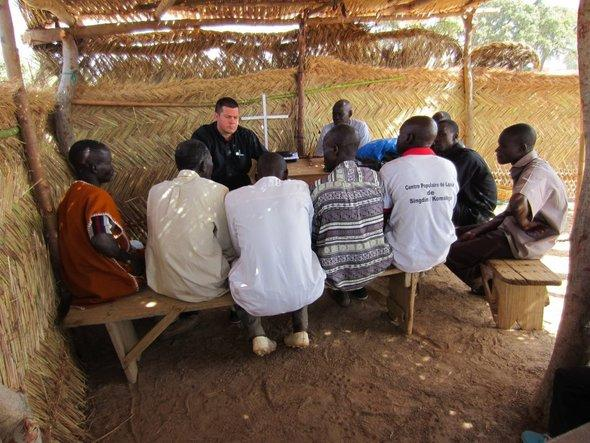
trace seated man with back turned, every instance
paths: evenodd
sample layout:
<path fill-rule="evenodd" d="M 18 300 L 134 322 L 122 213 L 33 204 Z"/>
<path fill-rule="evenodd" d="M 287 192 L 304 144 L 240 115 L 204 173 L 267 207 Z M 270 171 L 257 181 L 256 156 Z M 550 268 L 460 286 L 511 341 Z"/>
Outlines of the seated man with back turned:
<path fill-rule="evenodd" d="M 367 298 L 364 286 L 391 265 L 392 252 L 383 235 L 383 191 L 377 172 L 365 167 L 359 167 L 355 162 L 359 140 L 354 128 L 344 124 L 336 126 L 326 134 L 323 147 L 325 165 L 330 174 L 316 181 L 312 189 L 311 195 L 315 211 L 313 220 L 312 243 L 327 276 L 327 284 L 332 290 L 332 295 L 338 304 L 344 307 L 350 305 L 350 297 L 363 300 Z"/>
<path fill-rule="evenodd" d="M 69 161 L 75 171 L 77 180 L 72 184 L 58 207 L 57 215 L 59 228 L 58 237 L 63 278 L 73 297 L 72 305 L 85 305 L 115 300 L 138 291 L 143 281 L 143 251 L 134 250 L 126 234 L 124 224 L 116 204 L 108 192 L 99 187 L 110 181 L 114 174 L 110 150 L 105 144 L 92 140 L 80 140 L 72 145 L 68 155 Z"/>
<path fill-rule="evenodd" d="M 252 159 L 257 160 L 266 150 L 254 132 L 239 125 L 239 111 L 238 104 L 233 98 L 223 97 L 216 102 L 214 116 L 215 122 L 201 126 L 193 133 L 191 138 L 202 141 L 208 148 L 213 160 L 213 170 L 211 179 L 226 186 L 231 190 L 252 184 L 248 174 L 252 166 Z"/>
<path fill-rule="evenodd" d="M 384 165 L 380 172 L 384 184 L 385 192 L 384 206 L 386 213 L 390 213 L 385 229 L 385 237 L 393 249 L 393 262 L 396 267 L 406 272 L 419 272 L 427 270 L 444 261 L 451 245 L 456 238 L 452 217 L 458 190 L 457 173 L 453 163 L 436 155 L 430 148 L 437 136 L 437 126 L 432 118 L 424 116 L 415 116 L 404 122 L 401 127 L 396 149 L 401 156 Z"/>
<path fill-rule="evenodd" d="M 175 179 L 157 184 L 151 188 L 148 198 L 147 211 L 148 238 L 146 252 L 146 270 L 148 285 L 156 292 L 189 302 L 200 302 L 220 296 L 228 290 L 227 278 L 234 253 L 227 225 L 224 202 L 228 189 L 223 185 L 213 182 L 210 178 L 213 166 L 211 156 L 206 146 L 198 140 L 188 140 L 180 143 L 176 148 L 175 159 L 179 174 Z"/>
<path fill-rule="evenodd" d="M 438 134 L 432 147 L 436 154 L 451 161 L 456 166 L 459 185 L 459 192 L 453 214 L 453 223 L 457 226 L 464 226 L 482 223 L 488 220 L 494 216 L 493 212 L 497 202 L 497 189 L 495 181 L 484 159 L 475 151 L 466 147 L 460 142 L 458 137 L 459 129 L 457 123 L 452 120 L 440 120 L 438 124 Z"/>
<path fill-rule="evenodd" d="M 488 259 L 537 259 L 553 247 L 560 233 L 566 228 L 567 198 L 564 184 L 548 163 L 540 158 L 534 148 L 536 141 L 536 132 L 530 125 L 520 123 L 506 128 L 500 135 L 496 152 L 498 164 L 513 164 L 510 173 L 514 184 L 510 201 L 506 210 L 488 222 L 477 226 L 467 227 L 460 231 L 459 240 L 452 245 L 447 261 L 447 266 L 476 293 L 483 294 L 481 278 L 480 265 Z"/>
<path fill-rule="evenodd" d="M 286 346 L 304 348 L 309 346 L 307 307 L 323 294 L 325 275 L 316 256 L 311 249 L 311 225 L 313 210 L 307 183 L 297 180 L 287 180 L 287 166 L 283 157 L 275 153 L 264 153 L 257 163 L 257 181 L 254 185 L 243 187 L 228 194 L 225 203 L 230 234 L 238 259 L 233 263 L 229 276 L 229 282 L 232 295 L 238 307 L 238 313 L 252 340 L 253 352 L 261 357 L 276 350 L 276 343 L 268 338 L 261 323 L 261 316 L 270 316 L 292 312 L 293 333 L 284 338 Z"/>
<path fill-rule="evenodd" d="M 337 125 L 342 124 L 346 124 L 353 127 L 359 139 L 359 147 L 363 146 L 367 143 L 371 141 L 371 134 L 368 126 L 366 122 L 352 118 L 353 111 L 352 106 L 348 100 L 343 99 L 336 102 L 333 107 L 332 112 L 333 123 L 326 124 L 322 129 L 317 144 L 315 154 L 317 156 L 322 156 L 323 152 L 324 138 L 329 131 Z"/>

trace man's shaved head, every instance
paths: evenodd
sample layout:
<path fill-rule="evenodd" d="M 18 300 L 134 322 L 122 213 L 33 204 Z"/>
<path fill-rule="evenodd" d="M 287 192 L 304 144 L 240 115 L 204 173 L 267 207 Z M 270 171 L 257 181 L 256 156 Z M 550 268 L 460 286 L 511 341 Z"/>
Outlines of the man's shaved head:
<path fill-rule="evenodd" d="M 114 174 L 110 149 L 104 144 L 94 140 L 84 139 L 76 142 L 72 145 L 68 153 L 68 159 L 75 172 L 77 178 L 96 184 L 106 183 L 111 180 Z"/>
<path fill-rule="evenodd" d="M 397 143 L 397 147 L 398 153 L 402 154 L 408 149 L 414 147 L 431 147 L 436 138 L 438 130 L 436 122 L 431 118 L 427 116 L 414 116 L 404 122 L 401 127 Z"/>
<path fill-rule="evenodd" d="M 331 171 L 343 161 L 354 160 L 360 143 L 360 139 L 354 128 L 346 124 L 340 124 L 335 126 L 328 132 L 324 138 L 323 144 L 324 154 L 324 162 L 327 170 Z"/>
<path fill-rule="evenodd" d="M 282 180 L 286 179 L 288 174 L 286 161 L 282 156 L 276 153 L 268 152 L 261 155 L 257 161 L 257 175 L 258 179 L 265 177 L 273 176 Z"/>
<path fill-rule="evenodd" d="M 352 107 L 349 101 L 344 99 L 341 99 L 336 102 L 333 107 L 332 110 L 333 121 L 335 125 L 342 124 L 350 124 L 350 119 L 352 115 Z"/>
<path fill-rule="evenodd" d="M 450 114 L 448 112 L 444 111 L 437 111 L 432 117 L 432 118 L 437 124 L 442 121 L 447 120 L 452 120 L 452 118 Z"/>
<path fill-rule="evenodd" d="M 209 151 L 206 145 L 199 140 L 191 139 L 179 143 L 176 148 L 175 155 L 175 160 L 178 170 L 192 170 L 197 172 L 200 176 L 210 179 L 213 167 L 212 159 Z"/>
<path fill-rule="evenodd" d="M 514 163 L 534 149 L 537 137 L 536 132 L 532 126 L 524 123 L 520 123 L 508 127 L 502 131 L 499 137 L 496 152 L 497 159 L 500 164 Z"/>

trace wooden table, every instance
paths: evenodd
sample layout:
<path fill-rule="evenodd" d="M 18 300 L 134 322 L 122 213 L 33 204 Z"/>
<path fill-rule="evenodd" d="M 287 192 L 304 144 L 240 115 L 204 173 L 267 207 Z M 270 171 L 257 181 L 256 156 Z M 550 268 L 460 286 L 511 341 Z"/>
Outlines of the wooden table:
<path fill-rule="evenodd" d="M 289 178 L 294 179 L 302 180 L 309 184 L 313 184 L 318 179 L 328 174 L 324 170 L 324 162 L 323 158 L 313 158 L 311 159 L 300 159 L 295 162 L 287 163 L 289 175 Z"/>

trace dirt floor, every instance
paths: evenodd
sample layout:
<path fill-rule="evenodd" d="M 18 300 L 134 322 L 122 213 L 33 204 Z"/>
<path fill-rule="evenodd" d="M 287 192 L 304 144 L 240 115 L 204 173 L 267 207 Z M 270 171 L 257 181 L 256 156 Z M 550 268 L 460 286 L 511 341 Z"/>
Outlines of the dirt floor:
<path fill-rule="evenodd" d="M 517 442 L 523 429 L 540 427 L 528 417 L 527 407 L 548 362 L 554 339 L 550 330 L 556 329 L 564 289 L 552 293 L 552 313 L 545 312 L 546 330 L 533 332 L 495 330 L 487 305 L 482 298 L 472 295 L 443 265 L 425 274 L 417 301 L 414 335 L 406 338 L 385 316 L 386 281 L 372 283 L 369 300 L 353 302 L 349 308 L 340 308 L 326 294 L 310 308 L 311 347 L 306 350 L 290 350 L 281 343 L 274 354 L 261 359 L 252 354 L 243 329 L 229 324 L 227 310 L 201 312 L 196 329 L 171 339 L 160 338 L 141 356 L 139 382 L 131 389 L 127 383 L 103 327 L 81 328 L 76 331 L 75 343 L 88 376 L 91 397 L 89 427 L 94 439 L 117 442 L 248 441 L 496 441 Z M 269 319 L 267 331 L 270 337 L 279 340 L 289 331 L 289 319 L 284 316 Z M 551 258 L 567 262 L 565 235 Z M 151 325 L 148 319 L 137 324 L 140 331 Z"/>

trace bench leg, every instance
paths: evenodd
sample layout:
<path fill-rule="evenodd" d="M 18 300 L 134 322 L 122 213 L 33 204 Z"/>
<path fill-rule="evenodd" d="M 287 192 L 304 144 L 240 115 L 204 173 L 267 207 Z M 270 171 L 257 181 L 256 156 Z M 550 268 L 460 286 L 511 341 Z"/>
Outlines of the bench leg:
<path fill-rule="evenodd" d="M 414 305 L 417 289 L 419 274 L 415 273 L 405 273 L 401 274 L 392 275 L 389 280 L 389 294 L 387 302 L 388 314 L 393 321 L 398 323 L 400 327 L 404 330 L 406 334 L 411 335 L 413 330 L 414 310 Z"/>
<path fill-rule="evenodd" d="M 546 286 L 529 286 L 511 285 L 499 280 L 494 280 L 494 291 L 498 296 L 498 319 L 497 324 L 500 329 L 511 329 L 516 325 L 523 330 L 540 330 L 543 326 L 543 314 L 547 293 Z"/>
<path fill-rule="evenodd" d="M 132 321 L 127 320 L 124 321 L 105 323 L 105 325 L 122 366 L 129 383 L 136 383 L 137 379 L 138 369 L 136 361 L 126 366 L 124 363 L 126 355 L 136 344 L 138 340 Z"/>

